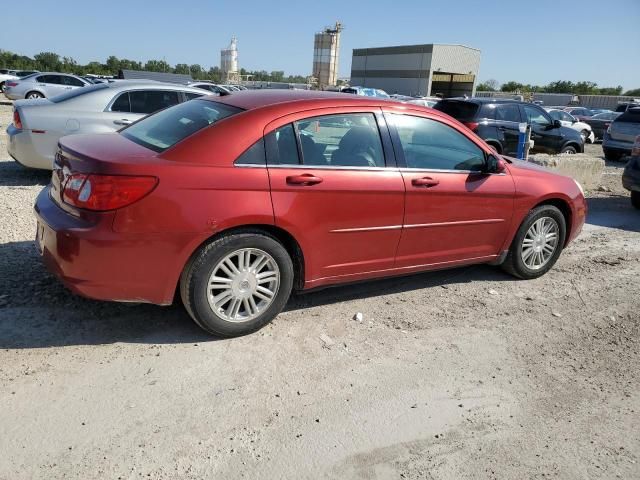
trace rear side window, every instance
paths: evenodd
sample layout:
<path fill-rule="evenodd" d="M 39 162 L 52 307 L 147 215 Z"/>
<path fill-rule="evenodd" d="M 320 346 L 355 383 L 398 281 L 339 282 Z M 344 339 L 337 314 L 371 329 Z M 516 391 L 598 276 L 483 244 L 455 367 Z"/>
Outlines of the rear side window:
<path fill-rule="evenodd" d="M 265 140 L 268 163 L 273 164 L 292 165 L 296 165 L 300 163 L 295 132 L 292 124 L 288 124 L 279 128 L 265 136 Z"/>
<path fill-rule="evenodd" d="M 640 108 L 630 108 L 624 113 L 619 116 L 615 121 L 618 122 L 636 123 L 640 123 Z"/>
<path fill-rule="evenodd" d="M 478 104 L 471 102 L 444 100 L 437 103 L 433 108 L 449 115 L 461 122 L 466 122 L 474 119 L 479 108 Z"/>
<path fill-rule="evenodd" d="M 127 113 L 131 112 L 130 100 L 129 99 L 129 92 L 125 92 L 120 94 L 112 105 L 111 107 L 111 111 L 116 112 L 127 112 Z"/>
<path fill-rule="evenodd" d="M 407 168 L 419 169 L 481 171 L 485 164 L 484 151 L 460 132 L 438 121 L 420 117 L 393 114 L 391 117 L 398 132 Z"/>
<path fill-rule="evenodd" d="M 375 117 L 372 113 L 355 113 L 353 114 L 330 115 L 308 118 L 295 123 L 299 138 L 302 154 L 302 161 L 303 165 L 318 166 L 376 167 L 385 167 L 385 162 L 380 135 Z"/>
<path fill-rule="evenodd" d="M 266 161 L 266 156 L 265 151 L 264 142 L 263 138 L 261 138 L 250 147 L 235 161 L 235 165 L 264 165 Z"/>
<path fill-rule="evenodd" d="M 190 100 L 201 97 L 201 96 L 205 95 L 204 91 L 202 94 L 198 93 L 189 92 L 185 92 L 186 99 L 187 101 Z"/>
<path fill-rule="evenodd" d="M 61 84 L 69 86 L 74 86 L 81 87 L 85 85 L 85 83 L 78 79 L 73 77 L 67 76 L 60 76 L 61 82 Z"/>
<path fill-rule="evenodd" d="M 164 151 L 187 137 L 225 118 L 243 111 L 236 107 L 209 101 L 197 99 L 189 102 L 185 102 L 147 117 L 120 131 L 120 134 L 132 141 L 157 152 Z"/>
<path fill-rule="evenodd" d="M 522 121 L 519 108 L 516 104 L 506 104 L 502 105 L 497 105 L 495 109 L 495 119 L 499 121 L 507 121 L 520 123 Z"/>
<path fill-rule="evenodd" d="M 180 103 L 178 93 L 177 91 L 145 90 L 141 90 L 139 91 L 133 91 L 129 92 L 129 96 L 132 113 L 149 114 L 173 105 Z"/>

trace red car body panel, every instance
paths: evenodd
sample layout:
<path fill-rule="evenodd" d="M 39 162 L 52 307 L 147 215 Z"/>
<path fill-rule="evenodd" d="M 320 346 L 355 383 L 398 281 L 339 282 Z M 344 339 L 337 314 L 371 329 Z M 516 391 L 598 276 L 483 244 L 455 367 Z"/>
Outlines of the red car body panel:
<path fill-rule="evenodd" d="M 39 227 L 39 239 L 45 264 L 74 292 L 97 299 L 171 304 L 182 271 L 195 251 L 213 236 L 233 228 L 265 226 L 285 232 L 298 243 L 304 259 L 302 285 L 304 289 L 345 282 L 500 259 L 529 209 L 546 201 L 560 204 L 569 216 L 567 243 L 578 235 L 586 215 L 586 201 L 574 181 L 523 162 L 513 162 L 499 175 L 470 174 L 398 168 L 393 153 L 387 152 L 387 168 L 374 169 L 252 165 L 244 168 L 233 164 L 239 156 L 265 134 L 295 120 L 329 113 L 382 112 L 408 113 L 442 121 L 468 137 L 488 154 L 493 151 L 462 124 L 439 112 L 430 109 L 351 95 L 280 91 L 239 93 L 210 99 L 246 109 L 194 134 L 162 153 L 155 153 L 117 134 L 68 136 L 61 140 L 59 162 L 67 171 L 116 175 L 152 175 L 159 179 L 157 187 L 141 200 L 113 212 L 92 212 L 71 207 L 61 200 L 59 172 L 54 171 L 51 185 L 41 192 L 35 206 Z M 320 178 L 322 182 L 311 185 L 292 184 L 287 178 L 305 174 Z M 413 185 L 426 177 L 438 181 L 436 186 Z"/>

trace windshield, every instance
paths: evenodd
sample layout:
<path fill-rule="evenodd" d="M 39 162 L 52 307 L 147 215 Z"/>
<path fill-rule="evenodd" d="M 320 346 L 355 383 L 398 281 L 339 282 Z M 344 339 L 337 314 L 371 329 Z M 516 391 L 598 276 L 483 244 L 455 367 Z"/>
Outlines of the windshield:
<path fill-rule="evenodd" d="M 478 104 L 471 102 L 460 101 L 442 100 L 436 104 L 433 108 L 449 115 L 461 122 L 470 121 L 474 119 L 479 107 Z"/>
<path fill-rule="evenodd" d="M 62 94 L 50 98 L 50 101 L 54 103 L 60 103 L 65 101 L 88 93 L 106 88 L 109 88 L 107 84 L 97 84 L 88 86 L 74 89 Z"/>
<path fill-rule="evenodd" d="M 164 151 L 192 134 L 225 118 L 243 111 L 236 107 L 220 103 L 196 99 L 160 111 L 144 118 L 121 131 L 122 135 L 132 141 L 157 152 Z"/>

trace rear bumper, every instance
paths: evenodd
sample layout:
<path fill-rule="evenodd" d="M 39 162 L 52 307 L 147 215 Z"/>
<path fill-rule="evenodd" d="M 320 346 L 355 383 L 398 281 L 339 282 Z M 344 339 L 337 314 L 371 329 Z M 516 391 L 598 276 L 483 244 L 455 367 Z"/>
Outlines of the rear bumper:
<path fill-rule="evenodd" d="M 27 130 L 18 129 L 11 123 L 7 128 L 6 132 L 8 137 L 7 150 L 11 157 L 23 166 L 37 169 L 52 170 L 54 152 L 52 151 L 50 156 L 44 155 L 38 151 L 31 138 L 33 134 Z"/>
<path fill-rule="evenodd" d="M 50 197 L 50 187 L 45 187 L 38 196 L 34 208 L 38 223 L 37 242 L 40 247 L 43 260 L 48 270 L 58 277 L 69 290 L 84 297 L 101 300 L 151 303 L 165 305 L 172 303 L 180 269 L 174 260 L 180 250 L 188 240 L 166 235 L 115 233 L 112 228 L 115 213 L 111 212 L 93 214 L 90 218 L 78 218 L 62 210 Z"/>
<path fill-rule="evenodd" d="M 629 142 L 617 140 L 612 139 L 609 134 L 605 133 L 602 144 L 602 148 L 607 150 L 620 152 L 626 154 L 630 154 L 633 146 L 633 142 Z"/>

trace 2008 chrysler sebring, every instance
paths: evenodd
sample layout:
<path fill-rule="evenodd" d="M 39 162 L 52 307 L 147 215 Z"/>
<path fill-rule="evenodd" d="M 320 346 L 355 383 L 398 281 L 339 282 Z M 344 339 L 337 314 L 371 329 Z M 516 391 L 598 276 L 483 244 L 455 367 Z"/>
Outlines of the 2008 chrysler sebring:
<path fill-rule="evenodd" d="M 37 242 L 47 266 L 74 292 L 94 299 L 171 304 L 178 291 L 189 314 L 203 329 L 221 336 L 241 335 L 262 327 L 281 311 L 293 289 L 301 290 L 341 283 L 477 263 L 498 264 L 515 276 L 531 280 L 549 271 L 568 242 L 577 236 L 585 220 L 586 202 L 577 182 L 527 163 L 504 159 L 473 133 L 448 115 L 420 106 L 335 93 L 283 91 L 247 91 L 226 96 L 197 99 L 163 110 L 112 134 L 71 136 L 61 139 L 50 184 L 40 193 L 35 206 L 38 221 Z"/>

